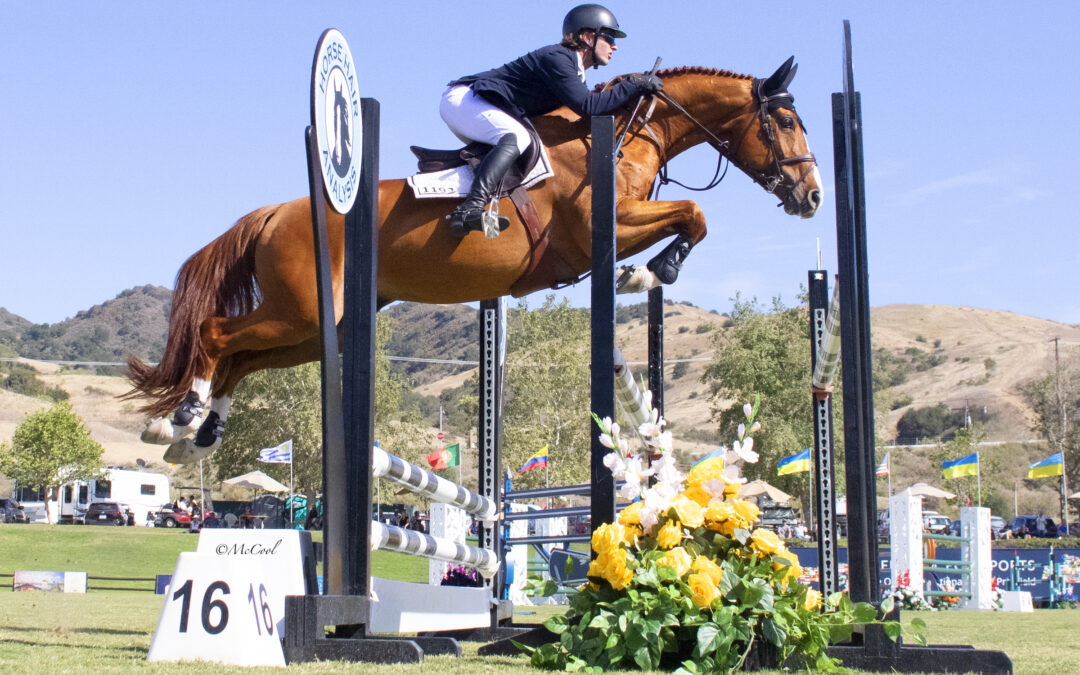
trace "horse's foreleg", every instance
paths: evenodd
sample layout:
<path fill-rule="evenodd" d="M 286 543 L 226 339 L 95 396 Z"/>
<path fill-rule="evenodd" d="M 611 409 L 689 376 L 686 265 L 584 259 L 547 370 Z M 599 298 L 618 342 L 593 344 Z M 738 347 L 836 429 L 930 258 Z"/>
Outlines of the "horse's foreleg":
<path fill-rule="evenodd" d="M 619 201 L 616 212 L 617 249 L 620 253 L 620 258 L 640 252 L 666 236 L 677 235 L 676 239 L 647 263 L 646 267 L 663 284 L 674 283 L 691 248 L 706 235 L 704 215 L 694 201 L 651 202 L 636 200 Z"/>

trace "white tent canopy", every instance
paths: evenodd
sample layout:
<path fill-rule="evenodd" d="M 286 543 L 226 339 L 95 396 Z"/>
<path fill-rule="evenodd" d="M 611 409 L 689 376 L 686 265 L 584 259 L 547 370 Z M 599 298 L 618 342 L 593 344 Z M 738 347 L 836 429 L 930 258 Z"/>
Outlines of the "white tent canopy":
<path fill-rule="evenodd" d="M 951 499 L 957 496 L 953 493 L 949 492 L 921 482 L 911 485 L 907 490 L 911 495 L 930 497 Z"/>
<path fill-rule="evenodd" d="M 790 495 L 762 480 L 754 480 L 744 485 L 738 495 L 743 498 L 753 497 L 763 495 L 776 502 L 783 503 L 789 502 L 792 498 Z"/>
<path fill-rule="evenodd" d="M 248 473 L 224 480 L 225 484 L 232 485 L 254 489 L 260 489 L 269 492 L 287 492 L 289 488 L 261 471 L 255 470 Z"/>

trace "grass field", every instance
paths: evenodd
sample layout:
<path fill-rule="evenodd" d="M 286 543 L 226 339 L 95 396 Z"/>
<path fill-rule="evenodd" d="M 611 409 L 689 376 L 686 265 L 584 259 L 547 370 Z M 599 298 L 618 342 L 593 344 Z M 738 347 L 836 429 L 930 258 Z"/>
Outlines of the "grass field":
<path fill-rule="evenodd" d="M 152 664 L 145 661 L 162 604 L 162 596 L 137 592 L 93 591 L 83 595 L 0 590 L 0 673 L 129 672 L 168 673 L 252 673 L 252 669 L 231 668 L 208 663 Z M 178 552 L 195 549 L 196 537 L 181 532 L 140 528 L 0 526 L 0 572 L 9 573 L 17 569 L 84 571 L 99 576 L 147 576 L 171 572 Z M 1003 650 L 1012 658 L 1016 672 L 1061 675 L 1080 672 L 1080 610 L 1039 610 L 1032 614 L 975 612 L 904 613 L 906 621 L 916 616 L 928 622 L 928 638 L 932 644 L 970 644 L 979 648 Z M 428 657 L 421 666 L 376 666 L 329 662 L 292 665 L 289 670 L 301 673 L 417 674 L 422 673 L 536 673 L 524 658 L 477 658 L 478 644 L 465 643 L 465 658 Z M 373 558 L 374 573 L 384 577 L 418 581 L 426 578 L 426 560 L 377 551 Z M 540 622 L 562 609 L 548 606 L 519 608 L 518 622 Z"/>

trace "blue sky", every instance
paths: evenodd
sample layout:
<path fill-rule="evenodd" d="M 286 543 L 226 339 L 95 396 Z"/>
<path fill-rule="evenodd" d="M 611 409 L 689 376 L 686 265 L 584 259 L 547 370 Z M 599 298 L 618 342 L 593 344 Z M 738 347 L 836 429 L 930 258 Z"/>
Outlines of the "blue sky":
<path fill-rule="evenodd" d="M 438 115 L 437 100 L 447 80 L 503 63 L 529 50 L 558 40 L 562 16 L 574 3 L 436 2 L 379 3 L 339 2 L 0 2 L 0 306 L 37 323 L 55 323 L 140 284 L 171 286 L 181 262 L 250 210 L 307 193 L 302 137 L 308 118 L 311 62 L 317 38 L 327 26 L 342 30 L 361 70 L 362 94 L 381 100 L 381 176 L 402 177 L 415 167 L 407 146 L 457 147 Z M 830 94 L 840 90 L 842 19 L 853 22 L 856 85 L 863 96 L 871 304 L 945 304 L 1002 310 L 1080 324 L 1080 242 L 1075 213 L 1075 162 L 1080 150 L 1074 119 L 1078 90 L 1075 2 L 748 3 L 633 0 L 609 3 L 627 34 L 609 68 L 589 71 L 589 84 L 650 67 L 658 55 L 666 66 L 703 65 L 766 76 L 793 53 L 801 66 L 792 88 L 829 192 L 817 217 L 806 221 L 784 215 L 769 196 L 734 168 L 718 189 L 692 194 L 670 185 L 660 198 L 698 200 L 709 223 L 709 236 L 693 252 L 669 297 L 726 312 L 735 293 L 793 303 L 821 242 L 823 268 L 836 271 Z M 674 161 L 671 175 L 694 186 L 706 183 L 715 167 L 713 152 L 699 148 Z M 568 293 L 576 304 L 588 303 L 588 284 Z"/>

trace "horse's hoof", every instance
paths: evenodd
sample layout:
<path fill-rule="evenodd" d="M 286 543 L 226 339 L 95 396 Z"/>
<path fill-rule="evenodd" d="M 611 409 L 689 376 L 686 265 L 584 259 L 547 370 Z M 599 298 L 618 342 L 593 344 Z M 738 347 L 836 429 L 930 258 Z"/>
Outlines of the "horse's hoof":
<path fill-rule="evenodd" d="M 154 418 L 147 423 L 147 427 L 140 436 L 141 442 L 158 445 L 169 445 L 194 435 L 198 428 L 197 424 L 182 427 L 174 425 L 168 418 Z"/>
<path fill-rule="evenodd" d="M 220 440 L 216 443 L 208 447 L 198 447 L 190 438 L 186 438 L 178 442 L 171 444 L 163 456 L 163 460 L 170 464 L 190 464 L 205 458 L 215 450 L 220 444 Z"/>

